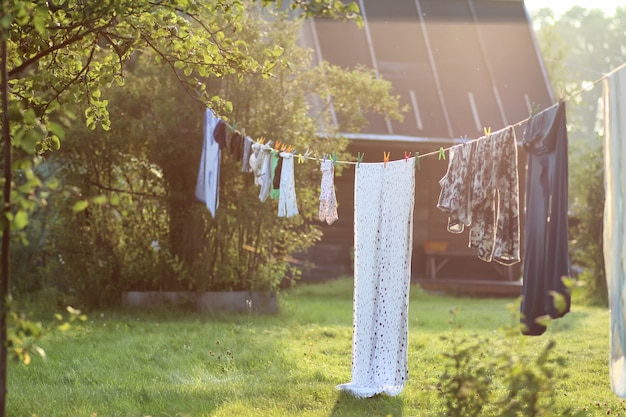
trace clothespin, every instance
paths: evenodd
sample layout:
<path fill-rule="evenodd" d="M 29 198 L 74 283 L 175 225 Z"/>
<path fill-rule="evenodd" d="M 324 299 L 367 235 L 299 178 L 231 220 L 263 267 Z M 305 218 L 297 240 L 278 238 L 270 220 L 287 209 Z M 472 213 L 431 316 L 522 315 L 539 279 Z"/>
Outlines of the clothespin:
<path fill-rule="evenodd" d="M 468 139 L 467 135 L 463 135 L 465 136 L 461 137 L 462 143 L 465 144 L 467 143 Z"/>
<path fill-rule="evenodd" d="M 274 146 L 274 150 L 279 151 L 281 145 L 282 144 L 278 141 L 277 140 Z"/>
<path fill-rule="evenodd" d="M 327 158 L 327 154 L 325 153 L 323 154 L 323 158 L 322 162 L 323 162 L 325 163 Z"/>
<path fill-rule="evenodd" d="M 333 152 L 331 155 L 330 159 L 333 164 L 333 166 L 336 166 L 338 159 L 336 152 Z"/>
<path fill-rule="evenodd" d="M 264 144 L 266 139 L 264 138 L 266 137 L 261 137 L 258 139 L 258 143 L 263 144 Z"/>
<path fill-rule="evenodd" d="M 363 160 L 363 158 L 365 153 L 358 152 L 357 159 L 357 167 L 359 167 Z"/>
<path fill-rule="evenodd" d="M 386 165 L 389 161 L 390 156 L 390 152 L 385 152 L 384 150 L 383 155 L 384 153 L 383 158 L 384 166 L 386 169 Z"/>
<path fill-rule="evenodd" d="M 419 156 L 420 153 L 417 150 L 415 153 L 415 164 L 417 169 L 420 170 L 421 170 L 421 168 Z"/>
<path fill-rule="evenodd" d="M 491 133 L 491 127 L 484 127 L 484 134 L 485 136 L 489 136 Z"/>
<path fill-rule="evenodd" d="M 446 160 L 445 151 L 446 150 L 442 147 L 440 147 L 439 152 L 438 160 Z"/>
<path fill-rule="evenodd" d="M 411 156 L 411 152 L 408 152 L 404 151 L 404 154 L 405 162 L 408 162 L 408 158 Z"/>
<path fill-rule="evenodd" d="M 294 150 L 292 146 L 290 144 L 285 150 L 286 152 L 291 153 L 293 154 L 294 152 Z"/>

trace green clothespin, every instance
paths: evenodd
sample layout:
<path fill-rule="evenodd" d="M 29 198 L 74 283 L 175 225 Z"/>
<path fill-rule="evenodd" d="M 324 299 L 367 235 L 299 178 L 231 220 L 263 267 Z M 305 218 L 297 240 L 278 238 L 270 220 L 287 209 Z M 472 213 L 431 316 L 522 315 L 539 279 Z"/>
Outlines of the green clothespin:
<path fill-rule="evenodd" d="M 414 155 L 415 155 L 415 164 L 417 169 L 420 170 L 421 170 L 421 168 L 419 156 L 420 153 L 416 151 Z"/>
<path fill-rule="evenodd" d="M 446 150 L 442 147 L 440 147 L 439 152 L 438 160 L 446 160 L 445 151 Z"/>
<path fill-rule="evenodd" d="M 358 152 L 357 161 L 357 166 L 358 168 L 363 160 L 363 156 L 364 158 L 365 153 Z"/>

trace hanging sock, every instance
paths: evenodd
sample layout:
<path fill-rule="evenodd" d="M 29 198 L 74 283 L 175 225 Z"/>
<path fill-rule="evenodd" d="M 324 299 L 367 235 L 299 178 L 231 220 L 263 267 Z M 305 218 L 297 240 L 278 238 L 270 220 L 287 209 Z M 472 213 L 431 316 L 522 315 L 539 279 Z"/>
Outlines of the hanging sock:
<path fill-rule="evenodd" d="M 626 133 L 626 66 L 604 80 L 604 171 L 606 191 L 605 196 L 603 239 L 603 248 L 609 300 L 610 322 L 610 377 L 612 389 L 616 395 L 626 398 L 626 324 L 625 319 L 626 309 L 624 295 L 626 291 L 626 246 L 623 241 L 626 234 L 626 225 L 623 199 L 626 194 Z"/>
<path fill-rule="evenodd" d="M 408 379 L 408 311 L 413 229 L 413 214 L 415 191 L 415 173 L 414 164 L 400 160 L 386 163 L 362 163 L 356 171 L 355 188 L 355 222 L 354 226 L 355 258 L 352 357 L 352 382 L 338 385 L 337 389 L 347 392 L 357 397 L 370 397 L 383 393 L 393 396 L 401 393 Z"/>
<path fill-rule="evenodd" d="M 297 205 L 295 185 L 294 164 L 293 154 L 289 152 L 281 152 L 280 155 L 282 163 L 282 167 L 280 177 L 280 183 L 278 203 L 278 217 L 292 217 L 299 214 Z"/>
<path fill-rule="evenodd" d="M 321 185 L 319 215 L 320 221 L 326 221 L 328 225 L 333 224 L 338 218 L 336 196 L 334 184 L 334 164 L 329 160 L 322 161 L 320 169 L 322 173 Z"/>

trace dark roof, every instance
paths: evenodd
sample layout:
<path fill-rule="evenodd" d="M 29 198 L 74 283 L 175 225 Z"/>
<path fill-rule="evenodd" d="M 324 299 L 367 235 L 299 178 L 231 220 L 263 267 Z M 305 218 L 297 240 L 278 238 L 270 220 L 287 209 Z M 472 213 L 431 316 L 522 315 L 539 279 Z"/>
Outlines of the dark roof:
<path fill-rule="evenodd" d="M 402 123 L 395 121 L 386 124 L 382 116 L 368 115 L 369 125 L 358 135 L 347 135 L 360 139 L 422 141 L 457 139 L 465 135 L 471 138 L 482 135 L 483 127 L 491 127 L 493 131 L 515 123 L 528 117 L 532 103 L 544 109 L 554 103 L 527 12 L 522 0 L 359 0 L 366 27 L 360 29 L 354 23 L 320 19 L 316 19 L 305 28 L 304 35 L 305 42 L 316 50 L 317 58 L 348 68 L 362 65 L 375 69 L 381 77 L 393 83 L 394 93 L 400 96 L 402 106 L 408 104 L 410 109 Z"/>

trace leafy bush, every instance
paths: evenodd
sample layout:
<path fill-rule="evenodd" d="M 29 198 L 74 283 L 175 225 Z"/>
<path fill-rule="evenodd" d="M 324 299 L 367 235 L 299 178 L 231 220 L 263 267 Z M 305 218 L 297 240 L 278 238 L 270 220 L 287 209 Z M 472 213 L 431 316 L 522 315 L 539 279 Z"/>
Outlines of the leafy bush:
<path fill-rule="evenodd" d="M 441 338 L 450 342 L 450 351 L 442 353 L 443 371 L 435 388 L 440 392 L 444 402 L 445 411 L 440 414 L 444 416 L 456 416 L 533 417 L 558 415 L 554 409 L 554 398 L 556 390 L 556 379 L 563 376 L 561 370 L 565 364 L 563 358 L 554 356 L 555 341 L 550 341 L 534 356 L 519 354 L 522 350 L 517 348 L 524 340 L 519 328 L 519 306 L 512 306 L 513 323 L 501 330 L 502 336 L 497 339 L 479 338 L 475 336 L 462 336 L 461 328 L 456 319 L 458 309 L 451 310 L 452 317 L 450 321 L 453 327 L 452 334 Z M 559 411 L 559 416 L 570 416 L 581 415 L 568 409 Z"/>

